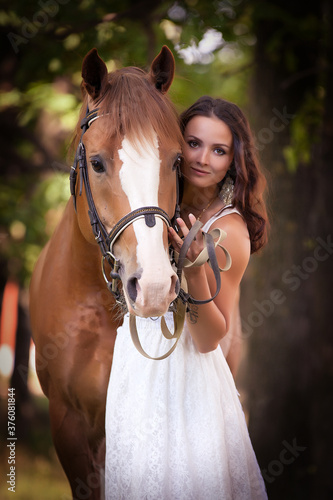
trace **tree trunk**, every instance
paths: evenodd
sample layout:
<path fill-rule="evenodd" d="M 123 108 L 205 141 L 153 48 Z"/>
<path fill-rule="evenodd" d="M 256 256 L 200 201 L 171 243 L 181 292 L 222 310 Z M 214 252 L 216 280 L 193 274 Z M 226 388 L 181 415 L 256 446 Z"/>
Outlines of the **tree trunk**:
<path fill-rule="evenodd" d="M 275 0 L 269 7 L 283 8 L 301 22 L 311 15 L 321 17 L 321 37 L 316 40 L 300 39 L 296 29 L 275 54 L 267 52 L 273 38 L 282 27 L 280 21 L 259 17 L 254 30 L 257 36 L 256 65 L 252 88 L 253 92 L 250 118 L 255 127 L 257 142 L 263 164 L 269 172 L 271 220 L 272 227 L 269 244 L 260 256 L 253 257 L 242 289 L 242 315 L 244 336 L 248 338 L 248 358 L 245 372 L 248 378 L 240 382 L 246 387 L 250 434 L 266 484 L 270 500 L 324 499 L 333 498 L 330 443 L 333 443 L 333 412 L 330 397 L 333 379 L 333 347 L 330 324 L 328 320 L 331 303 L 330 276 L 333 276 L 333 234 L 329 225 L 332 218 L 332 189 L 333 127 L 333 83 L 331 63 L 333 59 L 332 35 L 328 28 L 332 19 L 330 2 L 326 0 L 316 4 L 298 1 L 293 3 Z M 319 132 L 319 140 L 311 147 L 311 157 L 309 163 L 298 158 L 296 172 L 289 170 L 283 154 L 293 135 L 294 120 L 298 117 L 310 92 L 314 93 L 319 84 L 325 89 L 325 112 Z M 290 49 L 297 58 L 297 72 L 288 72 L 284 57 Z M 254 13 L 258 15 L 260 3 Z"/>

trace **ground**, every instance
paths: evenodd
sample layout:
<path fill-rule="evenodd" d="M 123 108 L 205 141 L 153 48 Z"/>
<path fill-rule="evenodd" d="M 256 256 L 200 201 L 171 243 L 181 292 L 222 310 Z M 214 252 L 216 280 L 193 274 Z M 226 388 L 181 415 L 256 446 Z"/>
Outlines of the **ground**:
<path fill-rule="evenodd" d="M 48 414 L 48 400 L 40 394 L 31 395 L 31 400 L 19 410 L 16 402 L 15 428 L 17 440 L 11 441 L 8 437 L 8 399 L 8 382 L 0 377 L 0 471 L 0 499 L 5 500 L 13 499 L 18 500 L 71 500 L 70 488 L 55 452 L 51 438 Z M 11 466 L 15 468 L 15 494 L 7 489 L 11 487 L 7 482 Z M 7 444 L 12 442 L 16 444 L 11 449 Z M 8 463 L 12 459 L 12 465 Z"/>

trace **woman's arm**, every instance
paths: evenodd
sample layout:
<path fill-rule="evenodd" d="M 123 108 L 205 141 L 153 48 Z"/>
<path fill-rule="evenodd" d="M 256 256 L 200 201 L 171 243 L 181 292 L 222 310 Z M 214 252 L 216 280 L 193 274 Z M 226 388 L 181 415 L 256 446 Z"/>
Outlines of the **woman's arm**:
<path fill-rule="evenodd" d="M 231 214 L 217 220 L 211 228 L 218 227 L 224 230 L 228 234 L 223 244 L 230 254 L 232 259 L 232 265 L 229 271 L 222 273 L 221 278 L 221 289 L 217 297 L 212 301 L 206 304 L 191 306 L 191 310 L 188 314 L 187 319 L 190 333 L 199 351 L 204 353 L 216 349 L 220 341 L 229 329 L 230 320 L 239 285 L 249 260 L 250 252 L 250 243 L 247 228 L 242 218 L 236 214 Z M 189 292 L 193 298 L 200 300 L 208 299 L 215 293 L 216 285 L 213 272 L 209 264 L 198 267 L 191 267 L 184 270 Z M 202 235 L 198 234 L 195 242 L 193 242 L 186 257 L 193 261 L 203 248 Z M 172 228 L 169 235 L 173 245 L 178 251 L 183 241 Z M 223 252 L 217 248 L 217 256 L 220 268 L 225 266 L 225 257 Z M 183 220 L 178 219 L 181 232 L 186 236 L 189 230 Z M 196 221 L 195 216 L 189 216 L 192 224 Z"/>
<path fill-rule="evenodd" d="M 238 289 L 235 300 L 230 320 L 230 326 L 228 331 L 226 335 L 221 339 L 220 344 L 225 358 L 229 366 L 231 372 L 234 377 L 236 376 L 241 361 L 242 349 L 242 328 L 240 312 L 240 289 Z"/>

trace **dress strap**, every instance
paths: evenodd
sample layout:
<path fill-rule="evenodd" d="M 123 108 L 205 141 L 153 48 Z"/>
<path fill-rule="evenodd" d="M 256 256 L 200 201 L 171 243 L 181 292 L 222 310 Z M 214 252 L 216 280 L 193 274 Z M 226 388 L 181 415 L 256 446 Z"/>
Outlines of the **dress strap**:
<path fill-rule="evenodd" d="M 204 225 L 202 229 L 203 231 L 207 232 L 210 228 L 211 226 L 214 222 L 222 217 L 235 213 L 239 215 L 244 219 L 243 216 L 239 210 L 231 205 L 227 205 L 213 215 Z"/>

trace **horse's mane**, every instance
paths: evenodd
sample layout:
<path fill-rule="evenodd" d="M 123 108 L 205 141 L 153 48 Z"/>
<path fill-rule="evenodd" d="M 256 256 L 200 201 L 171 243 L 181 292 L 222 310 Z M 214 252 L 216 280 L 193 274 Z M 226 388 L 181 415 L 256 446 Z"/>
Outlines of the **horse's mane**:
<path fill-rule="evenodd" d="M 159 92 L 151 82 L 147 73 L 137 67 L 127 67 L 108 74 L 108 80 L 109 84 L 103 96 L 94 104 L 94 108 L 99 108 L 99 115 L 105 114 L 105 132 L 109 137 L 120 138 L 126 135 L 129 140 L 140 142 L 151 138 L 153 131 L 167 149 L 169 144 L 182 143 L 183 139 L 180 129 L 176 112 L 168 96 Z M 70 149 L 75 151 L 81 134 L 80 124 L 86 113 L 88 96 L 84 90 L 83 104 Z"/>

